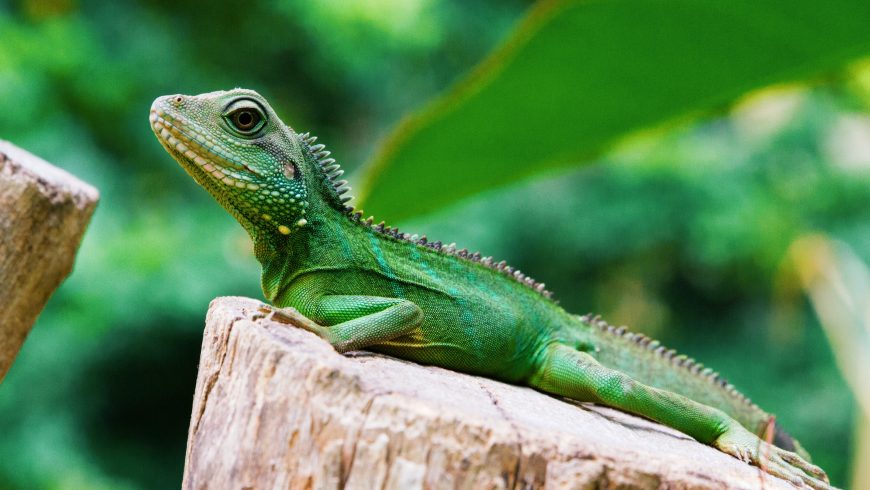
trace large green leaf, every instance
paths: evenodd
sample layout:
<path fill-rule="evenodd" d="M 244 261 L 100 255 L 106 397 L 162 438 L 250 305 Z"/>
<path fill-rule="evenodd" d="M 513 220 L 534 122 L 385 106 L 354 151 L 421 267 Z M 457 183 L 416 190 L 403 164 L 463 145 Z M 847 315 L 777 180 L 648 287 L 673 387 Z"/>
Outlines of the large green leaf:
<path fill-rule="evenodd" d="M 392 219 L 401 219 L 438 209 L 465 197 L 539 173 L 588 161 L 631 132 L 721 107 L 747 91 L 770 84 L 816 77 L 870 52 L 870 3 L 866 0 L 719 1 L 705 0 L 593 0 L 585 1 L 544 1 L 533 7 L 511 38 L 463 81 L 430 106 L 400 124 L 363 172 L 361 199 L 367 210 Z"/>

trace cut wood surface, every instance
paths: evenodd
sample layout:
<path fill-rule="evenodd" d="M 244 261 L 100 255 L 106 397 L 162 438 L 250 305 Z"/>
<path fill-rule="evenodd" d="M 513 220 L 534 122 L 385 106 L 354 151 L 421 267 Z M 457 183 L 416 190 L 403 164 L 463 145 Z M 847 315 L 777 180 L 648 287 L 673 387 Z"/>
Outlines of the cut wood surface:
<path fill-rule="evenodd" d="M 99 197 L 96 189 L 58 168 L 8 142 L 0 140 L 0 383 L 7 372 L 34 322 L 52 293 L 66 276 L 71 272 L 76 252 Z"/>
<path fill-rule="evenodd" d="M 189 433 L 183 487 L 187 489 L 285 489 L 546 488 L 550 489 L 613 488 L 710 488 L 763 489 L 793 488 L 788 484 L 660 424 L 599 406 L 566 402 L 529 389 L 368 353 L 337 354 L 328 343 L 301 329 L 264 318 L 257 312 L 262 303 L 251 299 L 230 297 L 213 300 L 207 317 Z"/>

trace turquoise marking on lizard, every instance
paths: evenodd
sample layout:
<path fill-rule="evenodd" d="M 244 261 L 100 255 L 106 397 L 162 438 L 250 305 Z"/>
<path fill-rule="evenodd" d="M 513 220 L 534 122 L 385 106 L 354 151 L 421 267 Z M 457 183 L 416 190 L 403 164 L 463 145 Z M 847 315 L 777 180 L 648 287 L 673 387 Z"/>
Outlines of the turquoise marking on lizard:
<path fill-rule="evenodd" d="M 606 405 L 656 420 L 796 484 L 829 489 L 824 471 L 810 464 L 799 444 L 775 424 L 773 445 L 758 439 L 772 418 L 711 370 L 660 345 L 656 340 L 608 325 L 596 317 L 571 315 L 557 305 L 542 285 L 502 262 L 410 235 L 363 218 L 361 213 L 346 205 L 348 188 L 338 165 L 316 138 L 296 132 L 282 123 L 268 103 L 254 91 L 238 89 L 195 96 L 173 95 L 156 99 L 151 110 L 151 125 L 161 144 L 202 187 L 242 224 L 254 242 L 256 256 L 263 266 L 262 283 L 265 295 L 277 308 L 292 306 L 318 324 L 308 327 L 340 352 L 363 348 L 414 361 L 529 386 L 552 394 Z"/>
<path fill-rule="evenodd" d="M 392 289 L 392 297 L 404 298 L 402 283 L 395 281 L 396 277 L 383 252 L 378 244 L 378 240 L 372 235 L 369 240 L 371 248 L 374 254 L 381 271 L 387 278 L 391 280 L 390 285 Z"/>

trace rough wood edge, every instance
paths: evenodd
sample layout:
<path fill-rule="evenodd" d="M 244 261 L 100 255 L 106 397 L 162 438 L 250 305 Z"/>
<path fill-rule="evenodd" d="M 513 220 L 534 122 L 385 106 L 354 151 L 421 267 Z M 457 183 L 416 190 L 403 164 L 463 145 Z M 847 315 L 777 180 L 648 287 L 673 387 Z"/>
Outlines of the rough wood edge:
<path fill-rule="evenodd" d="M 50 296 L 61 282 L 71 272 L 76 252 L 99 198 L 99 192 L 92 186 L 7 141 L 0 140 L 0 383 L 4 378 L 33 324 Z"/>
<path fill-rule="evenodd" d="M 641 418 L 594 405 L 568 403 L 525 388 L 369 353 L 337 354 L 328 344 L 306 331 L 262 318 L 257 300 L 230 297 L 213 300 L 208 314 L 190 425 L 183 488 L 585 488 L 758 489 L 791 488 L 788 484 L 670 429 Z"/>

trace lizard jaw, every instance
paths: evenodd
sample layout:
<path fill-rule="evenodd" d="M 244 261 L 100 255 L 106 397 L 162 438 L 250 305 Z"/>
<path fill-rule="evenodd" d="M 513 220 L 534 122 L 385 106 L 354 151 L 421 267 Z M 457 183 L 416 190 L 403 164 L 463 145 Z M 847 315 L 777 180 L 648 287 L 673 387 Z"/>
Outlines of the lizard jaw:
<path fill-rule="evenodd" d="M 149 118 L 152 129 L 160 142 L 166 149 L 173 152 L 191 165 L 198 167 L 215 181 L 227 186 L 254 191 L 259 190 L 260 185 L 252 182 L 251 176 L 244 174 L 249 173 L 258 176 L 250 167 L 241 163 L 236 163 L 225 159 L 209 158 L 222 152 L 217 142 L 203 135 L 199 138 L 190 135 L 183 128 L 183 120 L 170 116 L 158 107 L 152 107 Z M 175 123 L 182 122 L 181 126 Z"/>

